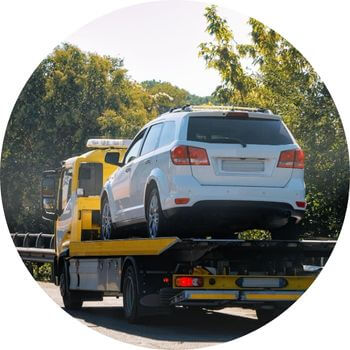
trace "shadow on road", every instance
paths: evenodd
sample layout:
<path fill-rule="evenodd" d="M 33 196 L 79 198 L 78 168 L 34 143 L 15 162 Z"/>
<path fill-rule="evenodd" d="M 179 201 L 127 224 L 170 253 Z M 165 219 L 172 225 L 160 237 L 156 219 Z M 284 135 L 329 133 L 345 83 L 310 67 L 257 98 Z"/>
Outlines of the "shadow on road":
<path fill-rule="evenodd" d="M 140 324 L 130 324 L 124 319 L 122 307 L 88 307 L 88 306 L 78 311 L 68 311 L 72 316 L 97 326 L 134 335 L 162 341 L 191 342 L 213 342 L 213 343 L 229 341 L 247 334 L 262 326 L 257 320 L 213 311 L 193 312 L 185 310 L 180 310 L 170 316 L 156 316 L 147 318 Z"/>

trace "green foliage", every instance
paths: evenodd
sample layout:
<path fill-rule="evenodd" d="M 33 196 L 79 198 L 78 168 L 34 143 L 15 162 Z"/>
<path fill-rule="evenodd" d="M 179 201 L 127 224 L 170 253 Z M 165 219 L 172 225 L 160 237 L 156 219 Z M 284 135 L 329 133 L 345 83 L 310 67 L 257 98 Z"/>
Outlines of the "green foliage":
<path fill-rule="evenodd" d="M 238 239 L 251 240 L 269 240 L 271 239 L 271 235 L 269 231 L 262 230 L 258 230 L 254 229 L 256 230 L 247 230 L 243 232 L 240 232 L 238 236 L 240 238 Z"/>
<path fill-rule="evenodd" d="M 214 5 L 206 8 L 205 16 L 208 24 L 207 31 L 213 38 L 212 42 L 199 44 L 199 56 L 203 57 L 208 68 L 216 68 L 222 79 L 222 84 L 216 89 L 215 94 L 222 103 L 230 105 L 241 105 L 268 108 L 281 115 L 304 151 L 306 156 L 305 176 L 308 206 L 303 226 L 306 235 L 338 237 L 345 215 L 347 203 L 349 182 L 349 162 L 346 139 L 339 115 L 329 92 L 324 84 L 308 62 L 293 46 L 274 31 L 251 17 L 250 22 L 252 44 L 237 44 L 234 40 L 234 36 L 226 21 L 218 16 Z M 250 59 L 252 69 L 242 69 L 242 59 Z"/>
<path fill-rule="evenodd" d="M 101 136 L 116 137 L 133 137 L 137 130 L 158 113 L 154 100 L 144 88 L 129 78 L 121 60 L 83 52 L 74 46 L 65 44 L 53 51 L 39 66 L 32 75 L 22 91 L 11 114 L 4 141 L 1 165 L 1 188 L 5 214 L 10 231 L 15 232 L 32 231 L 30 232 L 52 231 L 52 227 L 41 219 L 40 188 L 42 171 L 58 167 L 61 161 L 86 150 L 85 145 L 88 138 Z"/>
<path fill-rule="evenodd" d="M 193 105 L 206 104 L 212 101 L 214 99 L 210 96 L 202 97 L 191 94 L 187 91 L 171 84 L 168 82 L 164 82 L 152 80 L 142 82 L 142 86 L 145 88 L 148 93 L 150 93 L 156 104 L 159 113 L 163 113 L 167 112 L 170 108 L 175 107 L 181 107 L 188 104 Z"/>
<path fill-rule="evenodd" d="M 52 266 L 50 263 L 46 263 L 40 264 L 42 263 L 29 262 L 25 262 L 25 264 L 28 270 L 32 275 L 35 280 L 39 281 L 50 282 L 51 280 L 52 270 Z"/>

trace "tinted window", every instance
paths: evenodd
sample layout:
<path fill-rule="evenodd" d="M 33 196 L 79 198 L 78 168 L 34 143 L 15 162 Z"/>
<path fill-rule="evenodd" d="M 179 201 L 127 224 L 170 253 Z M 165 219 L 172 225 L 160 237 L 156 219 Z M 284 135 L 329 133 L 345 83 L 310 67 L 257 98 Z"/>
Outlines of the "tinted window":
<path fill-rule="evenodd" d="M 79 184 L 79 188 L 82 188 L 84 191 L 84 196 L 92 196 L 99 195 L 101 191 L 102 187 L 102 177 L 103 171 L 101 163 L 81 163 L 79 170 L 79 178 L 78 176 Z"/>
<path fill-rule="evenodd" d="M 165 123 L 164 123 L 160 138 L 159 143 L 159 147 L 161 147 L 167 145 L 168 145 L 174 140 L 175 136 L 175 122 L 167 122 Z"/>
<path fill-rule="evenodd" d="M 216 143 L 238 143 L 266 145 L 278 145 L 291 144 L 293 142 L 282 122 L 279 120 L 268 119 L 246 118 L 247 119 L 220 117 L 193 117 L 189 119 L 188 132 L 187 139 L 193 141 Z"/>
<path fill-rule="evenodd" d="M 159 136 L 162 126 L 162 124 L 156 124 L 151 127 L 146 137 L 146 139 L 143 146 L 141 154 L 142 155 L 146 154 L 152 151 L 156 148 L 158 142 Z"/>
<path fill-rule="evenodd" d="M 136 158 L 138 156 L 139 152 L 142 142 L 144 134 L 144 131 L 138 135 L 133 142 L 134 142 L 130 147 L 125 155 L 124 162 L 124 164 L 126 164 L 130 161 L 132 157 Z"/>

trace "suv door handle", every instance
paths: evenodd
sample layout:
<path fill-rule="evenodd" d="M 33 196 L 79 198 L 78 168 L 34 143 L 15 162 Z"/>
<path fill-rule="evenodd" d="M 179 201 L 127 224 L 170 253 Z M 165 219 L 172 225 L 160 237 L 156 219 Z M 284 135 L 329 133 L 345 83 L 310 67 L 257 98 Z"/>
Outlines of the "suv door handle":
<path fill-rule="evenodd" d="M 145 159 L 144 164 L 151 164 L 151 160 L 149 159 L 147 160 L 146 161 Z"/>
<path fill-rule="evenodd" d="M 130 172 L 131 168 L 132 167 L 129 167 L 125 169 L 125 173 L 126 173 Z"/>

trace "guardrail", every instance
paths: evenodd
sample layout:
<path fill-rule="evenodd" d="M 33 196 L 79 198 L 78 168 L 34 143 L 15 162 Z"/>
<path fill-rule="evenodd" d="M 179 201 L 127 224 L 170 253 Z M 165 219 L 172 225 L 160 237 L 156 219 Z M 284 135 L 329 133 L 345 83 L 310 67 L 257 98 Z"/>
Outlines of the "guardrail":
<path fill-rule="evenodd" d="M 12 239 L 22 260 L 26 261 L 42 263 L 54 263 L 55 251 L 54 247 L 55 245 L 54 234 L 38 233 L 11 233 Z"/>
<path fill-rule="evenodd" d="M 11 233 L 11 236 L 16 247 L 20 247 L 48 249 L 54 249 L 54 234 L 36 233 Z"/>

